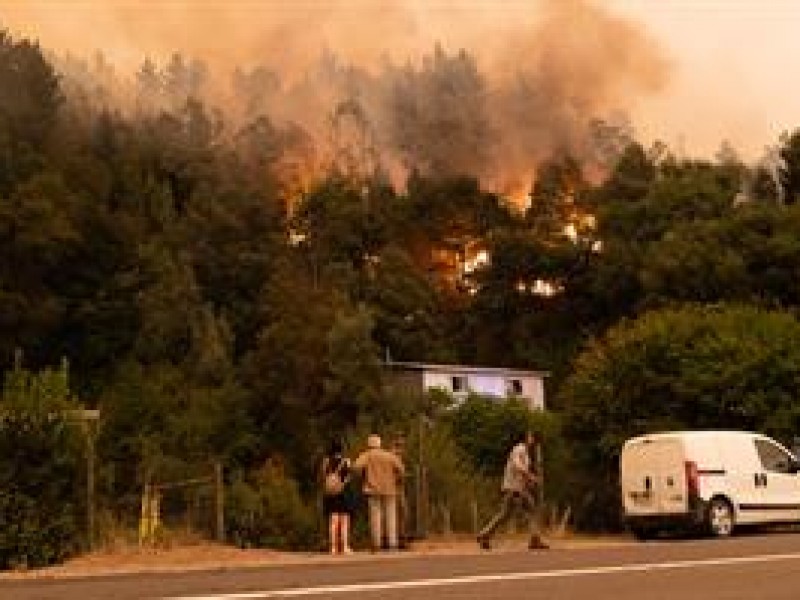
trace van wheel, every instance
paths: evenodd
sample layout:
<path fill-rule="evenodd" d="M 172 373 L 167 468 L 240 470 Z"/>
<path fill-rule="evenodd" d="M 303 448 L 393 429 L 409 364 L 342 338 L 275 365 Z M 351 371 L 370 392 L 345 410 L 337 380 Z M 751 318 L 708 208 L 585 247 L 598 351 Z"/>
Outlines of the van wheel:
<path fill-rule="evenodd" d="M 654 539 L 657 535 L 657 530 L 648 527 L 638 526 L 631 528 L 631 532 L 636 540 L 641 541 L 646 541 Z"/>
<path fill-rule="evenodd" d="M 733 511 L 729 502 L 723 498 L 713 498 L 710 503 L 707 510 L 707 523 L 710 533 L 715 537 L 727 537 L 731 535 L 735 526 Z"/>

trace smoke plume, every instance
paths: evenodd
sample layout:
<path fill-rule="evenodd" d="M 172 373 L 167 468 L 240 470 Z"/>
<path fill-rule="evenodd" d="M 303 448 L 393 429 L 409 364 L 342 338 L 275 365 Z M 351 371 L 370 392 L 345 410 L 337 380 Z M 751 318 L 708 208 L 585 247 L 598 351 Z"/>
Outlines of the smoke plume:
<path fill-rule="evenodd" d="M 302 170 L 313 171 L 334 161 L 347 171 L 384 170 L 399 184 L 410 170 L 437 175 L 471 174 L 496 191 L 513 194 L 528 190 L 537 165 L 554 154 L 569 153 L 590 169 L 598 163 L 597 121 L 615 119 L 625 129 L 624 115 L 630 99 L 664 88 L 670 65 L 644 30 L 588 0 L 330 0 L 326 1 L 186 0 L 140 3 L 121 0 L 64 2 L 0 0 L 1 21 L 15 33 L 34 37 L 57 55 L 67 89 L 79 90 L 93 102 L 118 104 L 128 110 L 172 109 L 177 101 L 193 95 L 224 110 L 229 130 L 238 130 L 263 118 L 285 139 L 302 140 L 302 150 L 283 149 Z"/>

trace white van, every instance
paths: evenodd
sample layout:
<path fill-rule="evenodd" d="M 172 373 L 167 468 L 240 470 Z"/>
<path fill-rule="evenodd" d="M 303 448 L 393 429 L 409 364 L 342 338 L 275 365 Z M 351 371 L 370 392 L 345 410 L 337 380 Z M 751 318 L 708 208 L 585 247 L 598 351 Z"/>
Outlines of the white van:
<path fill-rule="evenodd" d="M 737 525 L 800 521 L 800 465 L 795 457 L 779 443 L 762 434 L 734 431 L 680 431 L 645 435 L 630 439 L 623 446 L 620 459 L 620 477 L 624 520 L 637 538 L 646 539 L 666 530 L 678 528 L 701 528 L 715 536 L 729 536 Z"/>

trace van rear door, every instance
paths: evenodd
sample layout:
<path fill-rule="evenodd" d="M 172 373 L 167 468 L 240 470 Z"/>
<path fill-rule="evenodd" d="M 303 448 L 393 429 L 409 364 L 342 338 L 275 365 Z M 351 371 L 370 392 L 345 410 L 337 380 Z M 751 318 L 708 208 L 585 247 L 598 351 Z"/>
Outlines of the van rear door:
<path fill-rule="evenodd" d="M 669 437 L 640 437 L 629 441 L 624 447 L 621 458 L 621 483 L 625 513 L 629 515 L 642 515 L 677 514 L 688 512 L 685 454 L 681 439 Z"/>

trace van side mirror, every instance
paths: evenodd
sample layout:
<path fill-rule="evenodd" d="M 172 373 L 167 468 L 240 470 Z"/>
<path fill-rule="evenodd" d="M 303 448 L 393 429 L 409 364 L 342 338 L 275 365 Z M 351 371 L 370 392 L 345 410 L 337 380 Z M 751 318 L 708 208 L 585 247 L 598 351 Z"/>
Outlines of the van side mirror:
<path fill-rule="evenodd" d="M 800 470 L 800 462 L 796 459 L 792 459 L 789 461 L 788 468 L 788 473 L 793 474 L 797 474 Z"/>

